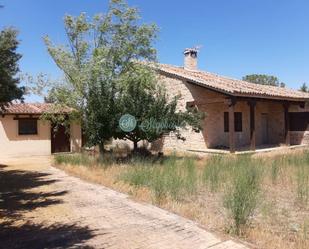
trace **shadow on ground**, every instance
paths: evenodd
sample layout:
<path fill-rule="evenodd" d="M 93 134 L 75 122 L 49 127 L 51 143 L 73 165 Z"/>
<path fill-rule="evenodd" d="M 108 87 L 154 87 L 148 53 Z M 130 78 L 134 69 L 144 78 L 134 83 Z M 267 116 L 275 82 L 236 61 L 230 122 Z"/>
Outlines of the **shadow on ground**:
<path fill-rule="evenodd" d="M 78 248 L 89 249 L 93 247 L 83 245 L 83 242 L 85 242 L 93 236 L 93 232 L 86 227 L 81 227 L 74 224 L 55 224 L 51 226 L 44 226 L 44 224 L 34 224 L 28 223 L 18 226 L 14 225 L 9 222 L 5 222 L 0 224 L 0 248 L 21 249 L 39 249 L 46 248 L 44 249 L 73 248 Z"/>
<path fill-rule="evenodd" d="M 0 165 L 0 248 L 27 248 L 31 249 L 42 248 L 66 248 L 70 247 L 77 248 L 90 248 L 81 244 L 93 237 L 93 232 L 87 227 L 82 227 L 76 224 L 63 224 L 59 223 L 51 225 L 37 224 L 31 222 L 23 219 L 23 214 L 34 211 L 38 208 L 46 208 L 52 205 L 62 204 L 66 191 L 59 191 L 43 192 L 33 191 L 33 188 L 49 185 L 57 181 L 48 179 L 49 174 L 32 171 L 12 170 L 6 165 Z"/>

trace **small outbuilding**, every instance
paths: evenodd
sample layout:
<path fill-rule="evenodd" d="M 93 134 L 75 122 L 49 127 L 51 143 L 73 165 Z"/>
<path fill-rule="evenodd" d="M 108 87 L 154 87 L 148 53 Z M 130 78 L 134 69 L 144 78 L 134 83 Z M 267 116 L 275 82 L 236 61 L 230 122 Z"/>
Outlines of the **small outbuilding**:
<path fill-rule="evenodd" d="M 38 156 L 49 155 L 53 153 L 64 152 L 77 152 L 81 150 L 82 143 L 81 126 L 77 123 L 71 123 L 67 128 L 58 124 L 56 130 L 51 122 L 41 118 L 42 114 L 54 111 L 53 104 L 47 103 L 23 103 L 19 104 L 9 104 L 0 115 L 0 158 L 30 156 Z M 72 110 L 68 108 L 66 109 L 62 109 L 61 112 L 55 114 L 67 115 Z"/>

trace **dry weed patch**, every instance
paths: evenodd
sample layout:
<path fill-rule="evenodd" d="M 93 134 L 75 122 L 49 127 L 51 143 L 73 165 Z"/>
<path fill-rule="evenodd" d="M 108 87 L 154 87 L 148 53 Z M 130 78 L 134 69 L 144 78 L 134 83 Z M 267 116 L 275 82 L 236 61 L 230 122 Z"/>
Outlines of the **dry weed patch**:
<path fill-rule="evenodd" d="M 210 156 L 202 159 L 194 156 L 174 154 L 161 158 L 150 157 L 146 158 L 134 157 L 120 161 L 110 156 L 106 158 L 98 158 L 84 154 L 68 155 L 59 155 L 55 157 L 55 165 L 69 173 L 89 181 L 104 185 L 128 194 L 140 201 L 149 202 L 198 222 L 210 230 L 225 235 L 237 236 L 255 245 L 259 248 L 279 248 L 284 249 L 297 248 L 302 249 L 309 248 L 309 150 L 288 152 L 284 154 L 270 154 L 247 156 Z"/>

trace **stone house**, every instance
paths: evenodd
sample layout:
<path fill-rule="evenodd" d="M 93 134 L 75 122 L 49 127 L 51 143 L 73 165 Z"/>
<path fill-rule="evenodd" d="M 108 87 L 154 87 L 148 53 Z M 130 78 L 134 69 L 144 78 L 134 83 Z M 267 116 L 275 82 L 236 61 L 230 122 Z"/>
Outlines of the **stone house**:
<path fill-rule="evenodd" d="M 209 149 L 227 149 L 231 152 L 244 149 L 255 150 L 260 147 L 274 147 L 284 145 L 292 145 L 309 144 L 309 133 L 308 129 L 309 115 L 309 94 L 287 88 L 272 86 L 255 84 L 210 73 L 198 70 L 197 65 L 197 50 L 193 49 L 186 49 L 184 53 L 184 67 L 179 67 L 170 65 L 160 64 L 157 69 L 161 82 L 165 85 L 167 90 L 170 95 L 182 94 L 179 104 L 179 109 L 183 110 L 190 106 L 195 106 L 200 110 L 206 113 L 207 116 L 203 122 L 203 132 L 197 133 L 186 129 L 182 134 L 186 137 L 185 141 L 178 140 L 172 135 L 165 136 L 160 143 L 163 149 L 174 149 L 200 151 L 206 151 Z"/>
<path fill-rule="evenodd" d="M 56 129 L 52 129 L 53 125 L 49 121 L 41 120 L 40 117 L 43 113 L 53 111 L 52 104 L 45 103 L 41 104 L 35 103 L 37 104 L 9 104 L 0 115 L 0 158 L 6 158 L 13 157 L 50 155 L 51 153 L 64 152 L 76 152 L 80 151 L 82 143 L 81 126 L 77 123 L 72 123 L 68 132 L 62 125 Z M 62 110 L 60 114 L 65 114 L 71 111 L 69 110 Z"/>

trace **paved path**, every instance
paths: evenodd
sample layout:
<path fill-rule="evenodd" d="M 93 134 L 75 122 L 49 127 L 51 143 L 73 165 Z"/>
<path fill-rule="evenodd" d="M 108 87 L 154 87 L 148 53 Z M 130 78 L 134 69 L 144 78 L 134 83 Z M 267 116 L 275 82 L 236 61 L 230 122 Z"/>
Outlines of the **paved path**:
<path fill-rule="evenodd" d="M 0 248 L 107 248 L 114 248 L 125 249 L 138 248 L 161 249 L 170 248 L 193 249 L 203 249 L 210 248 L 215 249 L 248 248 L 231 240 L 224 241 L 199 227 L 196 223 L 151 205 L 138 203 L 131 200 L 125 195 L 99 185 L 87 183 L 50 166 L 50 159 L 42 157 L 5 162 L 0 169 L 0 188 L 2 194 L 0 198 Z"/>

